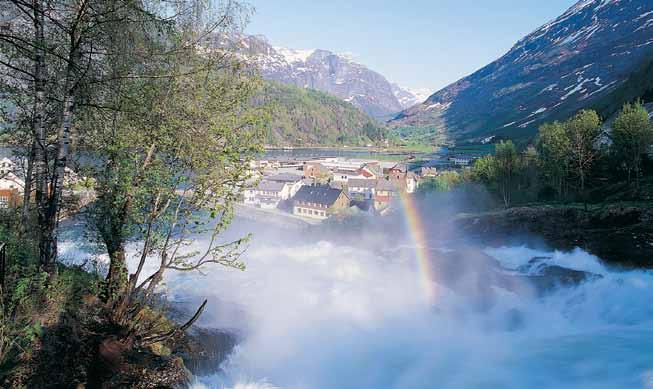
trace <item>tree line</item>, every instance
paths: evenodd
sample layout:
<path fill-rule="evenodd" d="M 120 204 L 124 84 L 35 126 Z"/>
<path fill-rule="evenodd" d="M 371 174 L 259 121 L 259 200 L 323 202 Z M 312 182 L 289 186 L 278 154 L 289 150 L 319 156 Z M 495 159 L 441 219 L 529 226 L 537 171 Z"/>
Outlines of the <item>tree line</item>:
<path fill-rule="evenodd" d="M 520 202 L 535 201 L 578 201 L 586 203 L 590 200 L 603 200 L 618 189 L 611 186 L 623 182 L 628 190 L 628 199 L 636 200 L 644 196 L 642 185 L 643 179 L 653 173 L 651 166 L 651 147 L 653 143 L 653 125 L 646 109 L 641 102 L 626 103 L 612 123 L 604 123 L 594 110 L 582 110 L 566 121 L 557 121 L 543 124 L 534 143 L 521 152 L 511 140 L 496 143 L 494 155 L 486 156 L 477 160 L 467 175 L 470 180 L 482 183 L 499 196 L 504 206 L 509 207 L 515 203 L 516 196 Z"/>
<path fill-rule="evenodd" d="M 249 176 L 248 163 L 261 149 L 266 116 L 263 108 L 254 108 L 250 101 L 262 85 L 257 75 L 236 56 L 237 47 L 210 45 L 217 37 L 241 32 L 251 10 L 237 1 L 171 0 L 5 0 L 0 2 L 0 98 L 2 105 L 2 135 L 6 145 L 25 162 L 23 204 L 3 239 L 12 239 L 21 247 L 34 247 L 34 263 L 51 283 L 57 278 L 60 219 L 74 216 L 65 206 L 73 196 L 65 181 L 71 167 L 89 180 L 93 200 L 84 208 L 89 233 L 109 256 L 108 271 L 97 292 L 105 315 L 135 347 L 154 343 L 185 328 L 181 326 L 163 331 L 143 322 L 143 312 L 149 309 L 166 271 L 193 271 L 212 263 L 243 269 L 240 257 L 248 237 L 226 242 L 219 237 L 233 219 L 233 206 Z M 136 269 L 130 273 L 127 268 L 127 245 L 135 246 Z M 209 236 L 208 246 L 196 248 L 191 245 L 196 235 Z M 12 299 L 9 287 L 2 291 L 2 299 Z M 146 264 L 155 264 L 153 273 L 145 274 Z M 203 303 L 193 320 L 202 312 Z"/>

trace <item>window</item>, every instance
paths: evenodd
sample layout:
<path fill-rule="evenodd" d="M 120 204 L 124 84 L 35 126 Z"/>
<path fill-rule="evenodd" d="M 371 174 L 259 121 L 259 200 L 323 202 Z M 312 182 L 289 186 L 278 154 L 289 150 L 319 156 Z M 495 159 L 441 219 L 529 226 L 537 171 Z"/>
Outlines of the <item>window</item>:
<path fill-rule="evenodd" d="M 0 196 L 0 208 L 8 208 L 9 206 L 9 197 L 7 196 Z"/>

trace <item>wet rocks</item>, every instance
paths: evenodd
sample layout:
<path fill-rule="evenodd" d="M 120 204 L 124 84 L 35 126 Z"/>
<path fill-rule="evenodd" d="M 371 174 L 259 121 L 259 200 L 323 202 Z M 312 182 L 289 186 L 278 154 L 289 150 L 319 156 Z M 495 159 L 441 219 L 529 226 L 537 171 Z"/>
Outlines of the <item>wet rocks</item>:
<path fill-rule="evenodd" d="M 218 329 L 194 327 L 184 337 L 175 351 L 175 354 L 180 356 L 183 360 L 186 367 L 195 375 L 200 376 L 214 374 L 220 371 L 220 366 L 227 358 L 239 341 L 239 337 L 234 333 Z"/>
<path fill-rule="evenodd" d="M 579 247 L 595 255 L 610 264 L 631 268 L 653 268 L 653 209 L 640 207 L 626 207 L 618 205 L 613 205 L 587 211 L 580 207 L 555 206 L 524 207 L 472 215 L 461 215 L 454 220 L 454 225 L 460 232 L 473 237 L 486 244 L 495 245 L 508 245 L 515 240 L 519 240 L 521 244 L 530 240 L 539 240 L 556 249 L 567 250 Z"/>

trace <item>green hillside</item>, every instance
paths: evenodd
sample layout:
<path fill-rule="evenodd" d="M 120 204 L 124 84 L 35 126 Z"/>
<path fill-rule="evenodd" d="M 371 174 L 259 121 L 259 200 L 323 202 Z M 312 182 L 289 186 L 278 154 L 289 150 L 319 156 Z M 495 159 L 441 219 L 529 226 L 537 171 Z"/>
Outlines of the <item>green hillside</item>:
<path fill-rule="evenodd" d="M 378 142 L 384 139 L 386 135 L 385 127 L 352 105 L 337 98 L 321 92 L 309 89 L 305 89 L 266 80 L 262 90 L 255 103 L 269 108 L 272 120 L 268 126 L 267 143 L 271 145 L 336 145 L 340 144 L 355 145 L 361 145 Z"/>

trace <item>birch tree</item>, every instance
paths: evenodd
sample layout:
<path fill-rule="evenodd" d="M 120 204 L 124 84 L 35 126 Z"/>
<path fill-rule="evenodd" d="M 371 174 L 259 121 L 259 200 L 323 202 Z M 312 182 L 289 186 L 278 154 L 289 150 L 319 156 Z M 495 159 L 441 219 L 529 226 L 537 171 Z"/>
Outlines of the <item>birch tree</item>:
<path fill-rule="evenodd" d="M 70 159 L 77 108 L 92 101 L 94 96 L 82 93 L 88 91 L 91 84 L 99 82 L 92 78 L 101 74 L 101 66 L 106 54 L 106 43 L 103 38 L 107 27 L 134 22 L 134 18 L 148 14 L 140 2 L 127 0 L 112 1 L 104 0 L 64 0 L 42 1 L 6 0 L 2 2 L 3 16 L 12 15 L 2 30 L 0 38 L 3 44 L 3 54 L 0 59 L 4 79 L 28 92 L 32 103 L 30 132 L 32 139 L 27 145 L 33 158 L 28 165 L 27 171 L 34 174 L 40 259 L 42 268 L 53 274 L 56 270 L 57 240 L 57 228 L 61 206 L 65 171 Z M 25 192 L 27 200 L 31 191 L 29 186 Z M 33 181 L 27 180 L 28 186 Z"/>
<path fill-rule="evenodd" d="M 631 172 L 634 172 L 636 189 L 640 188 L 641 164 L 643 155 L 649 151 L 653 140 L 653 126 L 646 109 L 638 102 L 633 104 L 625 104 L 622 110 L 613 124 L 612 136 L 613 144 L 613 150 L 619 159 L 623 161 L 628 173 L 628 181 L 631 182 Z"/>
<path fill-rule="evenodd" d="M 565 129 L 570 142 L 570 160 L 573 171 L 579 180 L 578 189 L 580 194 L 584 195 L 588 176 L 594 163 L 599 155 L 599 151 L 597 147 L 597 141 L 600 135 L 601 120 L 596 112 L 591 110 L 582 110 L 565 123 Z"/>
<path fill-rule="evenodd" d="M 130 328 L 140 328 L 139 317 L 150 301 L 168 271 L 199 271 L 205 266 L 214 264 L 243 269 L 240 256 L 248 236 L 225 242 L 220 237 L 233 218 L 233 206 L 249 177 L 248 163 L 261 149 L 265 117 L 259 109 L 252 108 L 251 99 L 259 87 L 259 80 L 227 49 L 207 46 L 207 41 L 215 34 L 228 34 L 242 9 L 230 3 L 214 23 L 198 29 L 198 23 L 185 21 L 172 27 L 170 34 L 158 40 L 147 38 L 152 31 L 129 31 L 130 45 L 159 55 L 137 56 L 131 63 L 117 58 L 109 68 L 111 87 L 106 90 L 104 109 L 93 108 L 85 110 L 82 121 L 84 129 L 84 146 L 101 160 L 87 171 L 95 179 L 97 199 L 89 216 L 110 256 L 109 270 L 102 297 L 115 323 Z M 159 339 L 162 334 L 134 332 L 141 344 Z M 136 267 L 130 275 L 127 269 L 127 245 L 135 252 Z M 194 249 L 193 240 L 199 237 L 206 237 L 206 245 Z"/>
<path fill-rule="evenodd" d="M 564 198 L 566 192 L 567 180 L 569 173 L 569 169 L 571 154 L 571 143 L 564 124 L 559 122 L 545 123 L 540 127 L 537 144 L 538 158 L 538 163 L 543 176 L 556 191 L 559 198 Z"/>

